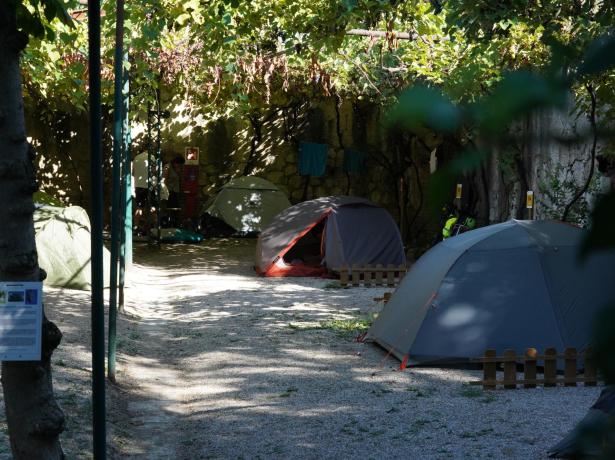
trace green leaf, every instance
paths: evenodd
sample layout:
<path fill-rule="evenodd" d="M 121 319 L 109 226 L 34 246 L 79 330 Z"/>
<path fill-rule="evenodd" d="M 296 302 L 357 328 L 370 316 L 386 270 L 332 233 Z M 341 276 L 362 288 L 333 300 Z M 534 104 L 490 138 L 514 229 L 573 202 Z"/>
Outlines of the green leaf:
<path fill-rule="evenodd" d="M 611 191 L 608 195 L 602 196 L 597 202 L 592 214 L 591 221 L 592 223 L 587 236 L 582 245 L 580 256 L 583 261 L 590 253 L 595 251 L 615 248 L 615 192 Z"/>
<path fill-rule="evenodd" d="M 348 13 L 355 9 L 358 5 L 358 1 L 356 0 L 343 0 L 343 5 Z"/>
<path fill-rule="evenodd" d="M 456 175 L 463 174 L 476 170 L 482 165 L 489 156 L 490 152 L 486 150 L 474 149 L 469 149 L 456 155 L 454 159 L 451 161 L 450 166 L 451 171 Z"/>
<path fill-rule="evenodd" d="M 583 61 L 578 70 L 579 74 L 586 75 L 598 74 L 615 67 L 615 38 L 614 34 L 609 36 L 604 36 L 596 40 L 589 45 L 585 54 Z"/>
<path fill-rule="evenodd" d="M 430 178 L 427 189 L 427 207 L 433 216 L 440 216 L 442 204 L 450 202 L 453 195 L 454 186 L 456 177 L 451 168 L 444 168 L 435 172 Z"/>
<path fill-rule="evenodd" d="M 427 201 L 428 207 L 433 215 L 439 216 L 441 212 L 441 206 L 445 203 L 451 202 L 457 179 L 462 176 L 470 172 L 477 170 L 486 160 L 490 154 L 489 150 L 472 149 L 468 149 L 456 155 L 450 163 L 445 167 L 435 172 L 430 178 L 427 191 Z"/>
<path fill-rule="evenodd" d="M 454 133 L 459 129 L 462 119 L 460 109 L 441 94 L 438 90 L 431 88 L 419 86 L 415 86 L 402 94 L 397 105 L 391 111 L 389 115 L 389 121 L 393 123 L 409 129 L 414 129 L 427 127 L 439 132 Z"/>
<path fill-rule="evenodd" d="M 48 22 L 52 22 L 55 18 L 59 20 L 66 25 L 74 28 L 74 23 L 72 17 L 68 13 L 66 6 L 61 0 L 43 0 L 42 4 L 44 8 L 45 16 Z"/>
<path fill-rule="evenodd" d="M 176 19 L 177 25 L 178 23 L 181 27 L 182 26 L 191 19 L 191 15 L 188 13 L 182 13 L 184 14 L 180 14 Z"/>
<path fill-rule="evenodd" d="M 491 134 L 499 134 L 508 128 L 511 122 L 528 113 L 539 108 L 555 107 L 564 108 L 566 103 L 569 92 L 563 82 L 555 79 L 547 78 L 528 72 L 520 71 L 506 75 L 502 81 L 495 89 L 493 93 L 473 108 L 473 113 L 481 128 Z"/>
<path fill-rule="evenodd" d="M 607 384 L 615 384 L 615 361 L 613 353 L 615 349 L 615 304 L 611 304 L 597 314 L 594 322 L 593 341 L 595 361 L 603 376 Z"/>
<path fill-rule="evenodd" d="M 30 12 L 22 3 L 18 3 L 16 13 L 16 18 L 19 29 L 35 37 L 40 38 L 44 37 L 45 30 L 40 17 L 36 12 L 34 13 Z"/>

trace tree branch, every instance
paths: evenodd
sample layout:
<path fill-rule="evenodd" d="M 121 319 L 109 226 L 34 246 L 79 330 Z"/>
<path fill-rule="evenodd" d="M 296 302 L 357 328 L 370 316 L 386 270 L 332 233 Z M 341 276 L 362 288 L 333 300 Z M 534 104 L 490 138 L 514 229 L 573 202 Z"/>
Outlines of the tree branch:
<path fill-rule="evenodd" d="M 593 135 L 591 153 L 590 172 L 583 186 L 575 195 L 565 208 L 564 212 L 562 216 L 562 221 L 566 222 L 568 220 L 570 212 L 573 206 L 588 189 L 592 181 L 595 169 L 595 162 L 598 138 L 598 133 L 596 119 L 597 98 L 595 90 L 591 84 L 587 84 L 586 87 L 591 100 L 591 107 L 589 117 L 589 119 Z"/>
<path fill-rule="evenodd" d="M 375 38 L 386 38 L 391 37 L 396 39 L 407 40 L 415 40 L 416 36 L 407 32 L 394 32 L 380 31 L 361 29 L 351 29 L 346 31 L 346 35 L 363 36 Z"/>

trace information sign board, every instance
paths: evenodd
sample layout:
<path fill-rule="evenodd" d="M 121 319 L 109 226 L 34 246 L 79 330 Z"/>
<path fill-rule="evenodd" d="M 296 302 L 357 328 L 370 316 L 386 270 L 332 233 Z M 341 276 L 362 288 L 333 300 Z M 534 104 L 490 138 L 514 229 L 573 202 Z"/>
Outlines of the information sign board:
<path fill-rule="evenodd" d="M 0 361 L 37 361 L 41 359 L 42 317 L 42 282 L 0 282 Z"/>

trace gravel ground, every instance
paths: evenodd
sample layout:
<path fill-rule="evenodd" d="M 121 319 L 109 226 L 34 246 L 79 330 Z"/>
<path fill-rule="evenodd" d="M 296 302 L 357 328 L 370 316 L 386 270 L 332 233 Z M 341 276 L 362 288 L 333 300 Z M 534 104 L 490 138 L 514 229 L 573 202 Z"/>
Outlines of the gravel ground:
<path fill-rule="evenodd" d="M 339 289 L 331 280 L 303 278 L 289 279 L 257 278 L 251 269 L 254 240 L 217 240 L 197 246 L 166 246 L 158 251 L 139 246 L 127 296 L 127 314 L 121 317 L 119 328 L 118 385 L 108 385 L 109 458 L 177 459 L 362 458 L 438 459 L 487 458 L 538 459 L 580 419 L 599 394 L 599 388 L 560 388 L 485 392 L 467 383 L 480 377 L 477 371 L 420 368 L 398 371 L 399 363 L 375 345 L 355 342 L 356 332 L 347 326 L 355 321 L 360 326 L 383 306 L 374 300 L 388 289 L 380 288 Z M 62 439 L 68 458 L 91 458 L 89 384 L 90 377 L 88 296 L 83 292 L 49 289 L 46 295 L 47 311 L 66 336 L 53 361 L 56 393 L 67 414 L 67 430 Z M 9 458 L 4 424 L 0 432 L 0 458 Z"/>

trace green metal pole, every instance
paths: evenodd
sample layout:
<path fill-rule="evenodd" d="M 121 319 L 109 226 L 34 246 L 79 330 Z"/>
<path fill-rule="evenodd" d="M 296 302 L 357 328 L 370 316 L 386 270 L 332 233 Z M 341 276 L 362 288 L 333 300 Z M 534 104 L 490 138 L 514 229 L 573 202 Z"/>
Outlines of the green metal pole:
<path fill-rule="evenodd" d="M 129 117 L 130 111 L 130 73 L 128 69 L 124 69 L 124 74 L 124 136 L 125 146 L 124 144 L 125 162 L 126 165 L 125 170 L 126 198 L 126 219 L 125 223 L 126 235 L 126 266 L 130 268 L 133 261 L 133 245 L 132 220 L 133 208 L 132 185 L 131 162 L 132 164 L 132 139 L 130 119 Z M 129 56 L 127 52 L 125 62 L 129 62 Z"/>
<path fill-rule="evenodd" d="M 109 380 L 116 382 L 116 350 L 118 275 L 118 265 L 121 209 L 120 198 L 122 153 L 123 96 L 122 92 L 123 80 L 123 36 L 124 0 L 117 0 L 116 7 L 116 36 L 114 69 L 115 73 L 114 96 L 113 145 L 113 182 L 111 216 L 111 256 L 110 279 L 109 312 L 108 374 Z"/>
<path fill-rule="evenodd" d="M 144 215 L 146 219 L 147 238 L 148 244 L 152 245 L 152 234 L 150 230 L 149 225 L 151 218 L 151 206 L 152 184 L 151 167 L 153 159 L 152 130 L 152 124 L 151 117 L 152 115 L 151 102 L 148 101 L 147 112 L 147 150 L 148 154 L 147 171 L 147 185 L 146 208 Z"/>
<path fill-rule="evenodd" d="M 161 198 L 162 168 L 161 136 L 161 99 L 160 90 L 159 86 L 156 90 L 157 100 L 157 116 L 156 149 L 156 171 L 157 175 L 156 192 L 156 212 L 157 218 L 156 222 L 157 228 L 157 245 L 160 245 L 161 241 L 161 208 L 160 204 Z"/>
<path fill-rule="evenodd" d="M 124 312 L 124 289 L 125 285 L 126 271 L 132 264 L 132 186 L 131 163 L 131 133 L 129 115 L 130 92 L 129 79 L 129 71 L 124 68 L 123 77 L 124 84 L 123 89 L 123 154 L 123 171 L 124 175 L 123 182 L 122 216 L 123 224 L 123 231 L 121 232 L 120 255 L 120 270 L 118 308 L 119 312 Z M 123 62 L 129 62 L 128 54 L 126 54 Z"/>
<path fill-rule="evenodd" d="M 101 56 L 100 49 L 101 23 L 100 0 L 88 0 L 88 28 L 90 109 L 91 191 L 91 270 L 92 280 L 91 297 L 92 357 L 92 384 L 93 456 L 95 460 L 102 460 L 106 458 L 105 369 L 104 301 L 103 270 L 103 214 L 102 141 L 101 84 L 100 69 Z"/>
<path fill-rule="evenodd" d="M 126 232 L 125 226 L 126 216 L 126 210 L 127 206 L 125 196 L 126 198 L 126 183 L 124 175 L 124 152 L 122 148 L 122 177 L 120 189 L 120 208 L 119 213 L 120 213 L 119 246 L 119 268 L 118 291 L 118 302 L 117 311 L 121 313 L 124 311 L 124 292 L 125 280 L 126 262 L 125 258 L 126 254 L 125 252 Z M 109 350 L 111 347 L 109 344 Z"/>

